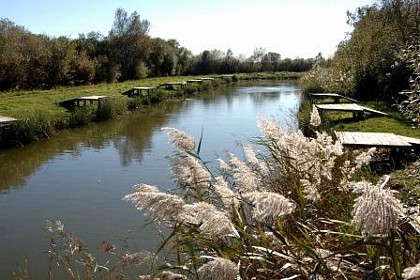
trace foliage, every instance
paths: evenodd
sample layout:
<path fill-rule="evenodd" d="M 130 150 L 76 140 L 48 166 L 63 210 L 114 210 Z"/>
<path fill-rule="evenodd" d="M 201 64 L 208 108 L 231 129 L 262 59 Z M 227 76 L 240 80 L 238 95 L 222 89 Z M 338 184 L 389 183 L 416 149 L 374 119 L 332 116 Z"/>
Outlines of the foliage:
<path fill-rule="evenodd" d="M 49 266 L 48 278 L 51 279 L 58 275 L 60 279 L 66 275 L 66 279 L 128 279 L 126 277 L 135 277 L 130 270 L 132 266 L 137 267 L 143 265 L 148 265 L 154 260 L 154 255 L 147 252 L 133 252 L 116 248 L 116 246 L 105 241 L 101 243 L 101 247 L 107 258 L 108 262 L 102 265 L 93 255 L 82 239 L 65 231 L 64 226 L 60 221 L 47 221 L 46 226 L 47 231 L 50 233 Z M 111 263 L 112 265 L 106 266 Z"/>
<path fill-rule="evenodd" d="M 313 59 L 281 59 L 280 54 L 272 52 L 265 53 L 264 49 L 260 48 L 255 50 L 254 55 L 247 59 L 235 57 L 230 49 L 225 53 L 219 50 L 205 50 L 200 54 L 193 56 L 189 50 L 183 47 L 174 39 L 165 40 L 160 38 L 152 38 L 149 34 L 150 22 L 145 19 L 141 19 L 138 13 L 134 12 L 129 15 L 125 10 L 118 8 L 115 13 L 114 21 L 108 36 L 93 32 L 86 34 L 81 34 L 75 39 L 65 37 L 51 38 L 45 35 L 35 35 L 28 31 L 24 27 L 18 26 L 8 19 L 0 19 L 0 91 L 22 89 L 48 89 L 60 86 L 84 85 L 94 83 L 108 82 L 112 83 L 149 77 L 184 75 L 226 74 L 242 72 L 308 71 L 312 65 Z"/>
<path fill-rule="evenodd" d="M 91 122 L 94 118 L 95 112 L 95 108 L 92 106 L 86 106 L 84 107 L 78 107 L 73 110 L 70 115 L 68 123 L 69 126 L 72 127 L 85 125 Z"/>
<path fill-rule="evenodd" d="M 413 45 L 408 45 L 402 52 L 401 56 L 401 60 L 406 63 L 412 72 L 412 76 L 410 78 L 410 90 L 399 93 L 405 97 L 405 98 L 398 103 L 398 109 L 414 123 L 418 126 L 420 125 L 420 44 L 417 43 Z"/>
<path fill-rule="evenodd" d="M 354 28 L 346 39 L 340 43 L 334 56 L 328 64 L 314 69 L 305 77 L 306 87 L 310 90 L 314 89 L 326 92 L 338 92 L 365 100 L 380 99 L 391 103 L 399 92 L 408 87 L 408 82 L 411 71 L 407 68 L 405 63 L 400 63 L 399 55 L 400 49 L 414 40 L 418 37 L 420 28 L 420 10 L 417 1 L 407 0 L 381 0 L 371 6 L 359 7 L 355 13 L 348 13 L 348 23 Z"/>
<path fill-rule="evenodd" d="M 4 128 L 4 133 L 0 139 L 0 146 L 20 145 L 24 145 L 34 141 L 37 141 L 43 139 L 48 139 L 52 134 L 55 129 L 55 125 L 51 117 L 46 113 L 42 111 L 35 111 L 35 112 L 22 116 L 15 122 L 5 129 Z"/>

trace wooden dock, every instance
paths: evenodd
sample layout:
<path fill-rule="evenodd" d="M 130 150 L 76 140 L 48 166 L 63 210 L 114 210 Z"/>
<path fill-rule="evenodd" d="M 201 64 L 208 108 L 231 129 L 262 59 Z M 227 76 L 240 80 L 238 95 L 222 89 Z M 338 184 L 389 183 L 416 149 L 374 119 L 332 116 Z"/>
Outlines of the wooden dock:
<path fill-rule="evenodd" d="M 317 99 L 332 98 L 334 101 L 334 103 L 340 103 L 340 100 L 344 100 L 349 101 L 354 103 L 358 103 L 359 102 L 355 99 L 342 95 L 335 93 L 309 93 L 308 96 L 312 103 L 315 103 L 316 98 Z"/>
<path fill-rule="evenodd" d="M 163 87 L 168 90 L 175 89 L 177 87 L 181 88 L 182 89 L 184 88 L 187 83 L 185 82 L 166 82 L 168 83 L 164 83 L 160 85 L 159 86 L 159 87 Z"/>
<path fill-rule="evenodd" d="M 149 95 L 157 89 L 156 87 L 134 87 L 130 89 L 123 93 L 123 95 L 130 96 L 128 97 L 133 97 L 145 95 Z"/>
<path fill-rule="evenodd" d="M 201 83 L 204 81 L 200 79 L 190 79 L 192 80 L 187 80 L 187 83 Z"/>
<path fill-rule="evenodd" d="M 0 116 L 0 127 L 4 127 L 8 126 L 13 123 L 17 121 L 17 119 L 15 118 L 4 116 Z"/>
<path fill-rule="evenodd" d="M 353 103 L 344 103 L 340 104 L 332 103 L 330 104 L 315 104 L 316 107 L 321 114 L 328 111 L 350 112 L 352 112 L 354 117 L 359 118 L 363 118 L 366 112 L 367 113 L 372 113 L 377 115 L 388 116 L 388 114 L 383 112 L 372 109 Z"/>
<path fill-rule="evenodd" d="M 338 141 L 344 146 L 361 147 L 372 147 L 395 148 L 409 148 L 415 145 L 420 145 L 420 139 L 402 136 L 392 133 L 385 133 L 363 132 L 346 132 L 334 131 Z"/>
<path fill-rule="evenodd" d="M 59 105 L 66 108 L 71 110 L 77 107 L 84 107 L 88 105 L 94 105 L 96 104 L 99 108 L 103 102 L 109 98 L 108 96 L 86 96 L 84 97 L 80 97 L 67 100 L 60 102 Z"/>

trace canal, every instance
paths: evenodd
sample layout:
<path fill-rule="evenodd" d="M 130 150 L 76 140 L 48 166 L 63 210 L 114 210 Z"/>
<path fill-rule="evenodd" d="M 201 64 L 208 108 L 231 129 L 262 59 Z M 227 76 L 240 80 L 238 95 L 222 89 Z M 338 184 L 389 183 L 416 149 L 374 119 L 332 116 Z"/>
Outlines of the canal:
<path fill-rule="evenodd" d="M 10 279 L 12 271 L 28 257 L 30 279 L 45 279 L 48 266 L 48 235 L 45 230 L 46 219 L 63 221 L 66 230 L 82 238 L 91 249 L 99 250 L 101 241 L 107 240 L 118 245 L 127 245 L 133 250 L 154 250 L 158 244 L 153 227 L 145 225 L 145 217 L 132 204 L 122 201 L 122 197 L 132 191 L 132 186 L 139 182 L 156 185 L 163 189 L 175 188 L 168 171 L 168 161 L 164 158 L 172 152 L 165 133 L 161 131 L 161 127 L 172 127 L 180 129 L 197 138 L 203 133 L 201 156 L 212 164 L 217 156 L 224 158 L 226 149 L 241 156 L 241 144 L 248 144 L 249 140 L 260 135 L 257 125 L 258 117 L 275 118 L 285 126 L 297 129 L 297 112 L 300 101 L 300 89 L 296 84 L 287 82 L 264 82 L 242 83 L 228 87 L 221 87 L 186 99 L 168 102 L 141 109 L 112 121 L 94 124 L 75 129 L 61 131 L 48 141 L 34 143 L 25 147 L 0 151 L 0 279 Z"/>

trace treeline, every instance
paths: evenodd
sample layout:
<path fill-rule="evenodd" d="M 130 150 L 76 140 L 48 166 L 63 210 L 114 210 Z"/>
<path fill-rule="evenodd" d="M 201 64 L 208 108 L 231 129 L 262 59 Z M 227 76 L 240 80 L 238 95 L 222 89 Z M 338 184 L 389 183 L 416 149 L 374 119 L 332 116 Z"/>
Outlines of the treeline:
<path fill-rule="evenodd" d="M 316 63 L 316 67 L 302 79 L 312 91 L 319 91 L 338 92 L 364 99 L 380 99 L 394 103 L 401 97 L 400 92 L 411 87 L 417 76 L 412 66 L 414 57 L 407 58 L 406 53 L 420 44 L 420 4 L 418 0 L 378 0 L 373 5 L 361 7 L 352 13 L 348 12 L 348 24 L 354 28 L 347 38 L 339 44 L 337 51 L 329 63 Z M 419 61 L 420 54 L 418 52 L 413 56 Z"/>
<path fill-rule="evenodd" d="M 282 59 L 279 53 L 267 52 L 261 48 L 256 48 L 253 55 L 249 58 L 241 57 L 235 57 L 230 49 L 225 53 L 218 50 L 206 50 L 195 56 L 187 49 L 183 47 L 175 40 L 165 40 L 149 36 L 150 21 L 141 19 L 139 14 L 135 12 L 130 15 L 122 9 L 116 9 L 113 25 L 107 36 L 94 32 L 79 35 L 77 39 L 62 37 L 58 38 L 34 34 L 6 19 L 0 19 L 0 90 L 19 89 L 32 89 L 39 88 L 46 89 L 58 86 L 64 86 L 108 82 L 115 82 L 150 77 L 176 75 L 192 75 L 216 73 L 224 74 L 242 72 L 277 71 L 307 71 L 312 67 L 314 59 Z"/>

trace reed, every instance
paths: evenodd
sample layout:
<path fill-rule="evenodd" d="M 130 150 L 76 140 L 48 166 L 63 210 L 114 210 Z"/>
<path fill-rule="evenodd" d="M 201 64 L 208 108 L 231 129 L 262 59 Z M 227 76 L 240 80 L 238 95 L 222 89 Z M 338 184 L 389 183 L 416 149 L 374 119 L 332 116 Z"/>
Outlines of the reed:
<path fill-rule="evenodd" d="M 163 128 L 175 150 L 169 158 L 170 170 L 173 175 L 174 189 L 170 191 L 142 183 L 135 185 L 132 193 L 125 196 L 124 200 L 131 202 L 141 211 L 145 213 L 166 237 L 154 256 L 160 255 L 164 249 L 172 251 L 172 258 L 153 259 L 148 274 L 136 269 L 134 276 L 140 279 L 154 279 L 153 277 L 173 277 L 168 279 L 397 279 L 416 279 L 420 274 L 418 261 L 420 256 L 420 227 L 417 210 L 420 206 L 418 200 L 407 206 L 405 198 L 391 190 L 392 176 L 372 177 L 372 182 L 360 178 L 360 174 L 376 153 L 374 149 L 367 151 L 347 151 L 324 132 L 318 131 L 316 117 L 311 116 L 314 137 L 308 138 L 300 131 L 292 132 L 283 128 L 274 120 L 260 120 L 259 125 L 262 136 L 243 149 L 243 158 L 227 152 L 226 159 L 218 159 L 220 166 L 218 170 L 211 171 L 207 166 L 207 160 L 200 157 L 202 139 L 195 139 L 183 131 L 173 128 Z M 62 249 L 53 251 L 54 260 L 73 260 L 68 263 L 58 262 L 67 272 L 75 270 L 75 265 L 84 270 L 86 275 L 101 273 L 115 273 L 114 266 L 123 275 L 126 270 L 121 270 L 122 258 L 116 262 L 99 263 L 84 247 L 71 245 L 77 243 L 64 232 L 62 224 L 49 222 L 49 231 L 61 235 Z M 143 252 L 129 252 L 132 267 L 148 259 Z"/>

